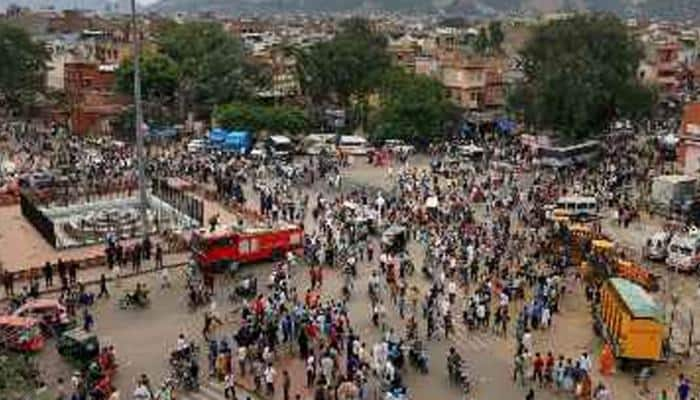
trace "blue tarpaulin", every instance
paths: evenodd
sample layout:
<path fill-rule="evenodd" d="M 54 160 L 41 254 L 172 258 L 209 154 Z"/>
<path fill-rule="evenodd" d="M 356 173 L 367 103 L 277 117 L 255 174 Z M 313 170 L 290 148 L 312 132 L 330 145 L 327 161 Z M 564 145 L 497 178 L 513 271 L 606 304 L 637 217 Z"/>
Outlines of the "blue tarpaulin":
<path fill-rule="evenodd" d="M 213 143 L 222 143 L 225 139 L 228 133 L 226 130 L 219 128 L 214 128 L 209 132 L 208 136 L 209 140 Z"/>
<path fill-rule="evenodd" d="M 225 151 L 238 152 L 243 153 L 247 153 L 250 149 L 252 145 L 252 142 L 250 133 L 245 131 L 229 131 L 226 135 L 221 145 L 221 149 Z"/>

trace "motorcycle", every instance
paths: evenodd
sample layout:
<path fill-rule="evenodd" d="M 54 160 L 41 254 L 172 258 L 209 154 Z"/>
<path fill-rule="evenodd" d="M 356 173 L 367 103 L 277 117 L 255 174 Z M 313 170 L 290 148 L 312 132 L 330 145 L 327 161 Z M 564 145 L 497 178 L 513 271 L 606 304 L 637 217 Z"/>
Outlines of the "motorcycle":
<path fill-rule="evenodd" d="M 420 341 L 416 340 L 413 344 L 409 351 L 409 360 L 411 365 L 425 375 L 429 373 L 428 364 L 428 357 Z"/>
<path fill-rule="evenodd" d="M 127 292 L 124 296 L 120 298 L 118 302 L 119 308 L 124 310 L 129 309 L 134 309 L 139 308 L 141 309 L 146 308 L 150 305 L 150 301 L 147 290 L 143 290 L 139 293 L 135 292 L 131 293 Z"/>
<path fill-rule="evenodd" d="M 240 297 L 245 298 L 251 298 L 256 297 L 258 292 L 257 285 L 257 278 L 253 277 L 246 277 L 248 278 L 241 279 L 234 289 L 235 294 Z"/>
<path fill-rule="evenodd" d="M 449 379 L 450 383 L 462 387 L 464 393 L 469 393 L 471 390 L 471 383 L 469 379 L 468 374 L 463 369 L 463 364 L 460 356 L 456 356 L 454 357 L 448 357 L 448 371 Z"/>
<path fill-rule="evenodd" d="M 423 265 L 421 269 L 425 278 L 431 280 L 433 279 L 433 275 L 432 271 L 427 265 Z"/>

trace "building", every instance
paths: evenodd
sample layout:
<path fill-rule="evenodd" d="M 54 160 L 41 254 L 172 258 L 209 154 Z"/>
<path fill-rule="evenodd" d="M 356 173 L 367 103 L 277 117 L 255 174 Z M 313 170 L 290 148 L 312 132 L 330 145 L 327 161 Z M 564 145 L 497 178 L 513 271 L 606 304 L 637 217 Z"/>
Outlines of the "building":
<path fill-rule="evenodd" d="M 689 104 L 684 108 L 680 134 L 680 141 L 678 147 L 678 166 L 682 173 L 688 175 L 696 175 L 700 170 L 700 102 Z"/>
<path fill-rule="evenodd" d="M 71 132 L 78 135 L 95 134 L 111 134 L 114 121 L 125 109 L 126 101 L 113 93 L 116 79 L 115 72 L 116 68 L 112 65 L 100 65 L 95 63 L 79 62 L 69 62 L 64 65 L 64 86 L 69 105 L 68 121 Z"/>
<path fill-rule="evenodd" d="M 500 60 L 488 58 L 456 58 L 449 61 L 445 61 L 440 64 L 438 77 L 448 90 L 452 99 L 461 107 L 467 110 L 481 111 L 499 109 L 505 105 L 505 95 L 506 85 L 504 77 L 504 69 Z"/>

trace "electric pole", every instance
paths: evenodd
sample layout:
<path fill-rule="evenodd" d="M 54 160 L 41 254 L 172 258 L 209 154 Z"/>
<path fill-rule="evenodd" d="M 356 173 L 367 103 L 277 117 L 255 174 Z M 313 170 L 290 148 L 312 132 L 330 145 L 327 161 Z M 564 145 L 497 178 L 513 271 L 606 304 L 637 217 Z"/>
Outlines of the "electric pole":
<path fill-rule="evenodd" d="M 131 0 L 131 11 L 133 43 L 134 83 L 134 93 L 136 148 L 138 165 L 138 180 L 140 203 L 140 211 L 142 228 L 144 237 L 149 236 L 148 217 L 148 207 L 149 209 L 145 172 L 145 165 L 146 159 L 144 143 L 143 120 L 141 98 L 140 64 L 141 38 L 137 23 L 136 0 Z"/>

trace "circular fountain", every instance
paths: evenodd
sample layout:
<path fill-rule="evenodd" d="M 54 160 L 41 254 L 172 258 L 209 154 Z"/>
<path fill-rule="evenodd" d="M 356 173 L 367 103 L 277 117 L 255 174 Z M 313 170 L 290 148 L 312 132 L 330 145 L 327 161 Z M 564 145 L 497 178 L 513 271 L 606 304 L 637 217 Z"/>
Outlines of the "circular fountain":
<path fill-rule="evenodd" d="M 119 237 L 130 237 L 141 231 L 141 220 L 138 208 L 127 206 L 120 207 L 112 207 L 75 215 L 65 223 L 63 227 L 66 233 L 72 237 L 83 241 L 92 239 L 99 240 L 103 238 L 108 234 L 113 234 Z M 149 209 L 148 214 L 149 224 L 152 228 L 153 214 Z"/>

